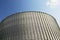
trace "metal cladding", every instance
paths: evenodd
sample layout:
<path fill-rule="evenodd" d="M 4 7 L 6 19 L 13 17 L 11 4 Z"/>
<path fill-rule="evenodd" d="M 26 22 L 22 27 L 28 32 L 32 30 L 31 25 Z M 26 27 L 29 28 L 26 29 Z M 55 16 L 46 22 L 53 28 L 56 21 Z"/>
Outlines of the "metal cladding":
<path fill-rule="evenodd" d="M 2 21 L 2 25 L 1 30 L 3 34 L 1 35 L 3 35 L 2 40 L 60 40 L 60 37 L 59 39 L 60 35 L 59 28 L 56 21 L 52 16 L 47 14 L 43 12 L 19 12 L 21 13 L 17 13 L 9 16 L 5 19 Z"/>

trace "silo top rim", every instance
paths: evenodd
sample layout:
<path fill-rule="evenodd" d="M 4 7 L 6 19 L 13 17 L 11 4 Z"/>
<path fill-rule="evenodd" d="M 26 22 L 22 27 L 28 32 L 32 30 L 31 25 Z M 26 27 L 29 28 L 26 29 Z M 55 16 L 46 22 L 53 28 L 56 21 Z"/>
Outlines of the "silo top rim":
<path fill-rule="evenodd" d="M 11 16 L 18 14 L 25 13 L 31 13 L 29 12 L 35 13 L 33 12 L 38 13 L 42 13 L 50 16 L 55 19 L 55 18 L 47 13 L 39 11 L 25 11 L 23 12 L 18 12 L 14 14 L 8 16 L 1 21 L 1 23 L 5 20 Z"/>

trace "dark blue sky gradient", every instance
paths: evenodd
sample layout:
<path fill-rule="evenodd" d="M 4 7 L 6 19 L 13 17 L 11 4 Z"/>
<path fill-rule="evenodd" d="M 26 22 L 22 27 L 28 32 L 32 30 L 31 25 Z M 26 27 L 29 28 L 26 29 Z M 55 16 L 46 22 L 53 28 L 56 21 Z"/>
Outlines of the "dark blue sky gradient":
<path fill-rule="evenodd" d="M 0 21 L 3 20 L 6 16 L 16 13 L 16 12 L 21 12 L 21 11 L 42 11 L 44 7 L 44 3 L 45 1 L 44 0 L 40 0 L 40 1 L 36 0 L 34 1 L 34 0 L 0 0 Z M 41 1 L 41 3 L 40 2 Z M 43 1 L 44 1 L 44 2 Z"/>

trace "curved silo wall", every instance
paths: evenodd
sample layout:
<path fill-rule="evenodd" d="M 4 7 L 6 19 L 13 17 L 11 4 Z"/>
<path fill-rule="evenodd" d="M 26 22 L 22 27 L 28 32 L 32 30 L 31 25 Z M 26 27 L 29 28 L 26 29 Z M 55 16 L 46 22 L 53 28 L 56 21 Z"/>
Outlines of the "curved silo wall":
<path fill-rule="evenodd" d="M 9 16 L 5 19 L 2 21 L 3 26 L 2 24 L 3 37 L 3 40 L 59 40 L 60 35 L 59 32 L 59 28 L 57 24 L 55 19 L 50 15 L 43 12 L 20 12 Z"/>

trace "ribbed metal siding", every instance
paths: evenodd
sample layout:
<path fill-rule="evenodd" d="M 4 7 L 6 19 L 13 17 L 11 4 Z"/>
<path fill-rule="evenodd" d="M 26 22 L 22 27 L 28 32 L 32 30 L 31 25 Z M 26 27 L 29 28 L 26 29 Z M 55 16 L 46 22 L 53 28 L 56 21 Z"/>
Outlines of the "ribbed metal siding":
<path fill-rule="evenodd" d="M 54 20 L 52 16 L 45 14 L 41 12 L 42 13 L 38 12 L 26 12 L 24 13 L 16 14 L 11 16 L 4 20 L 5 21 L 1 24 L 3 24 L 3 28 L 2 28 L 4 33 L 3 36 L 3 40 L 59 40 L 59 30 L 58 25 L 57 25 L 55 20 Z"/>

